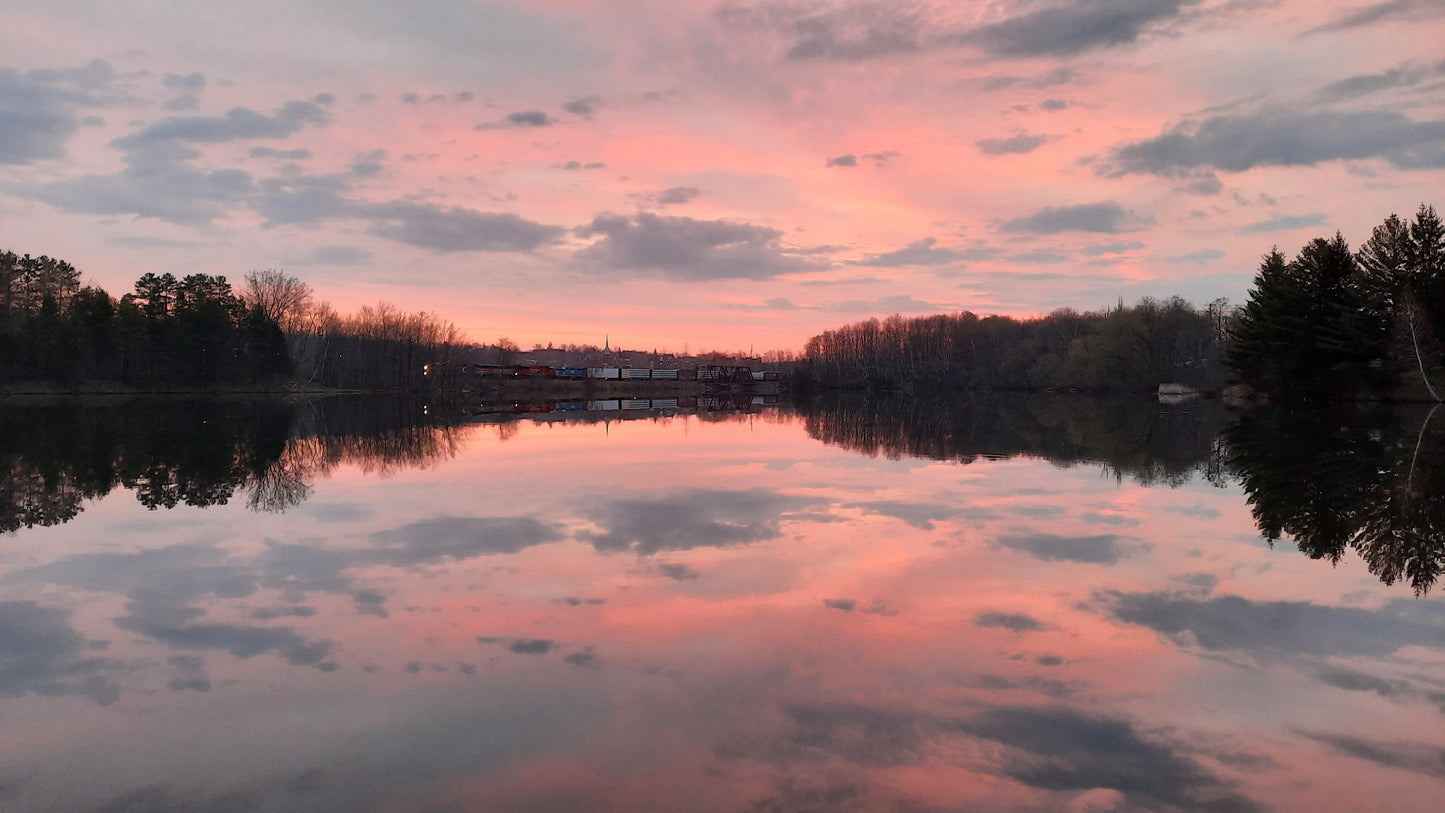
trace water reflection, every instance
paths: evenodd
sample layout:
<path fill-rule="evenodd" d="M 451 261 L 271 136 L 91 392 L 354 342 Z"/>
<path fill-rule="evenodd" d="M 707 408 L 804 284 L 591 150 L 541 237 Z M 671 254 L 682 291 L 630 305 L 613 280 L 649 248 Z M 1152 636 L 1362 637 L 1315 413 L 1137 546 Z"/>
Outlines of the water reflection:
<path fill-rule="evenodd" d="M 811 437 L 865 454 L 895 457 L 908 455 L 960 462 L 1024 455 L 1042 457 L 1061 466 L 1097 461 L 1116 474 L 1143 484 L 1179 484 L 1200 469 L 1219 472 L 1217 435 L 1235 419 L 1219 402 L 1201 400 L 1166 405 L 1150 398 L 1123 396 L 980 394 L 949 400 L 924 400 L 898 395 L 878 400 L 844 395 L 815 399 L 799 405 Z"/>
<path fill-rule="evenodd" d="M 1385 585 L 1405 581 L 1419 594 L 1433 586 L 1445 564 L 1445 420 L 1432 409 L 1384 409 L 1377 406 L 1296 413 L 1277 408 L 1251 411 L 1227 433 L 1231 471 L 1239 477 L 1262 534 L 1273 543 L 1288 534 L 1309 557 L 1338 563 L 1347 549 L 1354 549 Z"/>
<path fill-rule="evenodd" d="M 251 510 L 278 513 L 301 503 L 311 491 L 311 482 L 344 464 L 357 464 L 366 473 L 383 475 L 453 457 L 459 450 L 459 427 L 466 417 L 460 408 L 440 408 L 415 400 L 375 398 L 335 398 L 295 404 L 277 400 L 196 399 L 73 399 L 56 403 L 21 402 L 0 406 L 0 532 L 65 523 L 77 517 L 87 503 L 121 487 L 133 491 L 138 501 L 149 509 L 226 505 L 240 492 Z"/>
<path fill-rule="evenodd" d="M 699 811 L 1182 810 L 1437 810 L 1445 755 L 1445 604 L 1391 591 L 1362 568 L 1331 568 L 1261 543 L 1239 483 L 1224 471 L 1251 457 L 1246 435 L 1214 442 L 1215 411 L 1114 403 L 1076 409 L 1032 398 L 948 406 L 941 417 L 897 402 L 874 414 L 854 403 L 804 405 L 799 413 L 751 402 L 727 419 L 664 410 L 621 418 L 477 410 L 478 405 L 235 407 L 224 428 L 192 427 L 225 453 L 204 465 L 171 451 L 172 481 L 234 482 L 229 500 L 156 511 L 115 486 L 131 452 L 161 445 L 94 430 L 96 479 L 77 455 L 61 467 L 70 481 L 105 484 L 69 524 L 16 529 L 0 550 L 0 806 L 18 810 L 695 810 Z M 1387 447 L 1368 462 L 1386 465 L 1422 437 L 1410 486 L 1433 491 L 1436 429 L 1386 418 L 1355 434 L 1346 461 L 1372 442 Z M 37 450 L 6 435 L 5 458 L 43 469 Z M 1253 495 L 1269 490 L 1255 474 L 1236 468 Z M 1324 465 L 1295 451 L 1299 468 Z M 272 416 L 246 425 L 244 409 Z M 172 424 L 196 419 L 155 411 Z"/>

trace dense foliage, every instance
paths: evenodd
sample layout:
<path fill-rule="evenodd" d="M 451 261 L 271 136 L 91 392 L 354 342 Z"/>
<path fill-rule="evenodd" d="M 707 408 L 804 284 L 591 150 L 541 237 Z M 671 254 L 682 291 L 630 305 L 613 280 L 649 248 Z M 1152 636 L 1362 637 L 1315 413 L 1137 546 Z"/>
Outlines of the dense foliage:
<path fill-rule="evenodd" d="M 236 297 L 225 277 L 195 273 L 179 279 L 170 274 L 146 274 L 137 281 L 134 291 L 116 299 L 97 287 L 81 287 L 79 273 L 70 263 L 47 257 L 0 252 L 0 381 L 107 382 L 150 388 L 172 385 L 197 386 L 239 382 L 252 383 L 282 379 L 290 372 L 284 338 L 276 322 Z"/>
<path fill-rule="evenodd" d="M 1022 320 L 1001 316 L 979 316 L 971 312 L 906 319 L 896 315 L 881 322 L 872 319 L 820 334 L 807 341 L 800 376 L 807 382 L 830 387 L 965 389 L 1022 389 L 1149 390 L 1171 381 L 1198 387 L 1216 387 L 1225 375 L 1220 363 L 1228 328 L 1225 302 L 1220 299 L 1202 310 L 1177 297 L 1163 302 L 1146 298 L 1134 306 L 1085 313 L 1063 308 L 1041 318 Z"/>
<path fill-rule="evenodd" d="M 343 316 L 326 304 L 313 302 L 312 290 L 301 280 L 276 270 L 250 272 L 237 293 L 224 276 L 145 273 L 131 291 L 118 299 L 97 287 L 81 287 L 79 271 L 65 261 L 0 251 L 0 382 L 46 382 L 78 388 L 119 385 L 146 390 L 219 386 L 268 388 L 293 379 L 303 386 L 374 390 L 418 389 L 438 383 L 424 376 L 424 365 L 459 359 L 470 350 L 455 326 L 426 313 L 405 313 L 385 303 Z"/>
<path fill-rule="evenodd" d="M 1394 392 L 1401 387 L 1420 388 L 1439 401 L 1432 379 L 1439 374 L 1441 352 L 1436 336 L 1445 325 L 1445 230 L 1433 207 L 1423 206 L 1409 225 L 1392 214 L 1354 254 L 1342 235 L 1311 240 L 1290 262 L 1276 248 L 1264 256 L 1249 298 L 1236 319 L 1226 360 L 1243 381 L 1260 389 L 1287 397 L 1342 396 Z"/>

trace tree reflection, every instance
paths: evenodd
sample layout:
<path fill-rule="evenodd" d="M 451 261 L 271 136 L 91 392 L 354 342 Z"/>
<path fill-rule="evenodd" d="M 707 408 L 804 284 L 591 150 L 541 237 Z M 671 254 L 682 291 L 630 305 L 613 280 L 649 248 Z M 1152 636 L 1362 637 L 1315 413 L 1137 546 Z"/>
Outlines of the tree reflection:
<path fill-rule="evenodd" d="M 1179 485 L 1197 471 L 1217 469 L 1216 438 L 1233 416 L 1212 400 L 1170 405 L 1139 397 L 986 395 L 951 399 L 919 399 L 902 396 L 871 398 L 842 395 L 812 399 L 799 405 L 808 433 L 818 440 L 868 455 L 911 456 L 970 463 L 979 458 L 1003 458 L 1024 455 L 1042 457 L 1060 466 L 1099 462 L 1118 478 L 1127 477 L 1142 484 Z"/>
<path fill-rule="evenodd" d="M 1241 480 L 1260 531 L 1271 543 L 1288 534 L 1309 557 L 1337 562 L 1350 547 L 1360 554 L 1371 572 L 1387 584 L 1407 581 L 1418 595 L 1429 590 L 1445 566 L 1445 463 L 1445 421 L 1432 410 L 1396 411 L 1374 408 L 1349 411 L 1292 412 L 1281 409 L 1253 410 L 1227 433 L 1231 469 Z"/>
<path fill-rule="evenodd" d="M 251 511 L 280 512 L 303 502 L 311 492 L 311 482 L 343 464 L 357 465 L 367 472 L 383 474 L 429 464 L 456 454 L 460 446 L 458 421 L 436 417 L 440 411 L 406 399 L 333 399 L 298 405 L 273 400 L 255 401 L 207 399 L 98 401 L 11 404 L 0 407 L 0 532 L 62 524 L 78 516 L 87 501 L 104 496 L 117 487 L 128 488 L 148 509 L 225 505 L 240 492 Z"/>

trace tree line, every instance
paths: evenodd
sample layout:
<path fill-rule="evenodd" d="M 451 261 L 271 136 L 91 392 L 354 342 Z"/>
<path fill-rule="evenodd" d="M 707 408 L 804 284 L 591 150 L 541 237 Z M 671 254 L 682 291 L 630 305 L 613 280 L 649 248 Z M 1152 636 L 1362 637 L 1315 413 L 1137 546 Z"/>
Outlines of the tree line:
<path fill-rule="evenodd" d="M 962 313 L 909 318 L 870 319 L 816 335 L 806 343 L 797 378 L 803 387 L 936 390 L 1049 389 L 1144 391 L 1172 381 L 1203 390 L 1216 390 L 1234 381 L 1283 398 L 1419 397 L 1440 401 L 1445 325 L 1445 229 L 1433 206 L 1422 205 L 1411 222 L 1391 214 L 1354 253 L 1341 234 L 1313 239 L 1291 261 L 1276 248 L 1265 255 L 1245 305 L 1234 309 L 1222 298 L 1200 308 L 1178 297 L 1088 312 L 1064 308 L 1032 320 Z"/>
<path fill-rule="evenodd" d="M 134 291 L 116 298 L 97 286 L 81 286 L 79 271 L 63 260 L 0 251 L 0 381 L 102 382 L 152 388 L 176 385 L 197 386 L 242 382 L 252 384 L 284 378 L 289 372 L 285 340 L 278 326 L 261 310 L 237 296 L 224 276 L 193 274 L 179 279 L 170 274 L 145 274 L 136 282 Z"/>
<path fill-rule="evenodd" d="M 1445 226 L 1432 206 L 1422 205 L 1411 222 L 1391 214 L 1354 253 L 1341 233 L 1312 240 L 1290 261 L 1276 248 L 1264 255 L 1248 301 L 1238 314 L 1226 360 L 1245 383 L 1270 393 L 1299 398 L 1348 397 L 1400 394 L 1441 401 L 1435 381 L 1441 374 L 1441 336 L 1445 326 Z"/>
<path fill-rule="evenodd" d="M 275 269 L 250 271 L 236 291 L 224 275 L 143 274 L 131 290 L 118 298 L 96 286 L 82 286 L 78 269 L 63 260 L 0 251 L 0 383 L 44 382 L 83 387 L 120 385 L 140 389 L 217 386 L 271 388 L 293 381 L 301 386 L 370 390 L 418 389 L 439 383 L 423 371 L 430 362 L 442 377 L 457 369 L 445 363 L 477 354 L 478 347 L 466 343 L 457 326 L 428 313 L 408 313 L 384 302 L 347 315 L 316 299 L 307 283 Z"/>
<path fill-rule="evenodd" d="M 1226 375 L 1220 364 L 1228 334 L 1230 313 L 1224 300 L 1217 300 L 1201 310 L 1177 296 L 1163 301 L 1147 298 L 1134 305 L 1085 313 L 1066 307 L 1032 320 L 967 312 L 906 319 L 895 314 L 882 321 L 869 319 L 812 337 L 804 347 L 804 359 L 797 373 L 801 384 L 827 387 L 891 389 L 1037 389 L 1126 390 L 1153 388 L 1162 382 L 1180 382 L 1204 389 L 1219 385 Z"/>

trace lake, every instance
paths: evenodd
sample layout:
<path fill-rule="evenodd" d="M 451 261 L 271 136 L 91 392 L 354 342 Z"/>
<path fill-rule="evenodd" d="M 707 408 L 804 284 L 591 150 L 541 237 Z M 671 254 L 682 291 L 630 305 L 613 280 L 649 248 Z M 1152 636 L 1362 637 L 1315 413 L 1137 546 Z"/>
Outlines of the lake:
<path fill-rule="evenodd" d="M 747 398 L 525 405 L 343 399 L 296 405 L 238 400 L 11 402 L 0 411 L 0 807 L 20 811 L 392 811 L 1439 810 L 1445 790 L 1445 607 L 1433 587 L 1445 556 L 1445 416 L 1419 409 L 1233 413 L 1210 401 L 1168 406 L 1134 399 L 984 397 L 947 403 L 831 398 L 792 405 Z"/>

